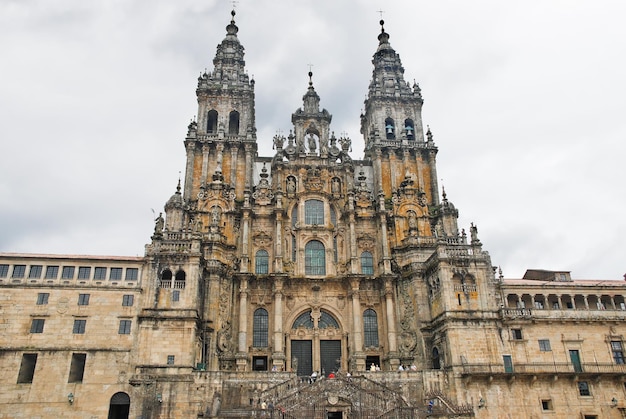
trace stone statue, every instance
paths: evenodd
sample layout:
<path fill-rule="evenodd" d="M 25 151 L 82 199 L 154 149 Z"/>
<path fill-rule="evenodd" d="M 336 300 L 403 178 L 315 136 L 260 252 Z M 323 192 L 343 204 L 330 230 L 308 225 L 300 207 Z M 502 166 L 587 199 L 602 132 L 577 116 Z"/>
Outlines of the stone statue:
<path fill-rule="evenodd" d="M 408 222 L 409 228 L 410 230 L 414 230 L 417 229 L 418 225 L 417 224 L 417 220 L 416 213 L 412 210 L 407 212 L 408 218 Z"/>
<path fill-rule="evenodd" d="M 273 149 L 275 149 L 278 151 L 282 150 L 285 138 L 283 136 L 275 135 L 273 139 Z"/>
<path fill-rule="evenodd" d="M 335 178 L 332 179 L 331 188 L 331 192 L 334 194 L 336 194 L 340 193 L 340 183 L 339 179 L 335 177 Z"/>
<path fill-rule="evenodd" d="M 477 226 L 476 226 L 472 223 L 471 222 L 470 231 L 471 243 L 478 243 L 480 242 L 477 235 L 478 233 Z"/>
<path fill-rule="evenodd" d="M 155 231 L 154 229 L 155 234 L 161 234 L 163 231 L 165 222 L 163 216 L 162 218 L 162 213 L 159 213 L 159 215 L 155 220 Z"/>
<path fill-rule="evenodd" d="M 304 153 L 305 151 L 304 141 L 304 137 L 300 137 L 296 138 L 296 151 L 299 153 Z"/>
<path fill-rule="evenodd" d="M 320 154 L 323 155 L 327 155 L 329 150 L 328 149 L 328 139 L 326 138 L 320 138 Z"/>
<path fill-rule="evenodd" d="M 220 222 L 221 218 L 221 211 L 219 206 L 216 205 L 212 207 L 211 214 L 211 225 L 216 226 L 218 226 Z"/>
<path fill-rule="evenodd" d="M 316 151 L 317 144 L 316 141 L 315 136 L 311 133 L 310 132 L 308 139 L 308 147 L 310 152 L 313 153 Z"/>
<path fill-rule="evenodd" d="M 294 178 L 291 176 L 287 178 L 287 185 L 286 190 L 287 188 L 287 193 L 295 193 L 296 191 L 296 184 Z"/>

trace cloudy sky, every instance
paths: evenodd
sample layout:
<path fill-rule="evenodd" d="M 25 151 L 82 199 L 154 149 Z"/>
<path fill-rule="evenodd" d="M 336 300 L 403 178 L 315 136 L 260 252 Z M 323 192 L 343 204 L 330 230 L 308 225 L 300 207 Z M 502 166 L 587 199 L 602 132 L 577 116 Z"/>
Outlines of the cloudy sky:
<path fill-rule="evenodd" d="M 477 0 L 298 0 L 240 0 L 236 5 L 239 38 L 246 49 L 246 67 L 256 81 L 257 129 L 261 155 L 271 155 L 271 139 L 277 130 L 289 131 L 291 113 L 301 106 L 307 83 L 308 64 L 313 64 L 314 83 L 322 104 L 333 116 L 333 131 L 349 133 L 354 145 L 353 159 L 362 158 L 359 117 L 372 71 L 371 58 L 377 46 L 381 8 L 391 44 L 401 56 L 407 80 L 419 82 L 425 101 L 422 119 L 431 127 L 438 148 L 438 173 L 450 199 L 460 211 L 459 226 L 477 224 L 481 241 L 508 278 L 521 277 L 527 268 L 569 270 L 576 279 L 621 279 L 626 270 L 624 166 L 626 151 L 626 3 L 622 0 L 535 0 L 525 1 Z M 186 158 L 183 143 L 187 125 L 196 113 L 195 89 L 199 72 L 211 69 L 216 46 L 223 39 L 233 3 L 225 0 L 0 0 L 0 252 L 142 255 L 153 230 L 153 211 L 159 212 L 174 190 Z"/>

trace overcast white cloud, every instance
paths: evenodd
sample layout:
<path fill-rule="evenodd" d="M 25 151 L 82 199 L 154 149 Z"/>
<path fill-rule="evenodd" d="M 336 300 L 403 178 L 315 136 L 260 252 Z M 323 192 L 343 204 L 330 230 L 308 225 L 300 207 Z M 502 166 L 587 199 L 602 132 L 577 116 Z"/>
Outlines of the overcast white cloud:
<path fill-rule="evenodd" d="M 626 153 L 626 55 L 626 4 L 622 1 L 533 0 L 525 2 L 442 0 L 435 1 L 239 0 L 236 19 L 249 73 L 255 77 L 258 138 L 262 155 L 272 155 L 271 139 L 277 130 L 289 131 L 291 113 L 299 107 L 307 86 L 308 64 L 313 64 L 314 83 L 323 107 L 333 114 L 333 130 L 350 134 L 354 146 L 353 159 L 363 157 L 358 118 L 372 71 L 371 58 L 376 48 L 381 6 L 391 44 L 402 57 L 407 81 L 419 81 L 425 101 L 423 119 L 432 129 L 439 149 L 438 172 L 449 198 L 460 211 L 459 225 L 478 224 L 479 236 L 495 265 L 501 265 L 506 277 L 520 277 L 527 268 L 571 270 L 575 278 L 620 279 L 625 272 L 626 231 L 623 157 Z M 11 252 L 140 255 L 153 230 L 153 216 L 173 193 L 185 159 L 183 142 L 188 122 L 196 113 L 195 88 L 199 72 L 211 68 L 216 46 L 223 39 L 232 4 L 224 0 L 105 0 L 4 0 L 0 2 L 0 197 L 0 251 Z"/>

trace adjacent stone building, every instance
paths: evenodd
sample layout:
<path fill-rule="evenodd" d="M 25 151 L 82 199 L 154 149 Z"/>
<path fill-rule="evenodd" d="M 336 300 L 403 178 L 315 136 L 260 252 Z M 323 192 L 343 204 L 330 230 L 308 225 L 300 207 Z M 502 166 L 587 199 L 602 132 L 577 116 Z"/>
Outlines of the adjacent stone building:
<path fill-rule="evenodd" d="M 575 281 L 568 272 L 529 270 L 521 280 L 504 280 L 483 248 L 475 225 L 457 226 L 458 211 L 437 184 L 436 156 L 438 149 L 429 129 L 424 130 L 420 86 L 407 84 L 399 55 L 392 48 L 382 22 L 361 124 L 365 152 L 361 161 L 350 157 L 352 139 L 334 134 L 329 111 L 321 108 L 311 72 L 301 107 L 294 110 L 290 134 L 273 137 L 274 156 L 259 156 L 256 132 L 254 81 L 248 77 L 233 11 L 225 39 L 217 46 L 213 71 L 201 74 L 197 85 L 198 119 L 190 124 L 185 140 L 186 172 L 158 218 L 144 257 L 113 257 L 0 253 L 0 418 L 187 418 L 210 417 L 359 418 L 479 417 L 484 418 L 614 418 L 625 417 L 626 377 L 624 350 L 626 283 L 618 281 Z"/>

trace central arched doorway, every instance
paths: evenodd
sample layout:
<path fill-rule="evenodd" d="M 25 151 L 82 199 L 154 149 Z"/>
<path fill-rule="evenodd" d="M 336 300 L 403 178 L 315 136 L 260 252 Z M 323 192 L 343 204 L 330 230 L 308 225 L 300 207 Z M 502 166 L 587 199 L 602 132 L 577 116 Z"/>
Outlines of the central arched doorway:
<path fill-rule="evenodd" d="M 327 375 L 333 372 L 337 372 L 342 366 L 342 333 L 338 322 L 333 315 L 323 310 L 316 309 L 305 311 L 296 318 L 292 325 L 290 336 L 291 348 L 290 352 L 292 369 L 300 376 L 310 376 L 314 371 L 319 375 Z"/>
<path fill-rule="evenodd" d="M 110 401 L 108 419 L 129 419 L 130 398 L 128 394 L 124 392 L 118 392 L 112 396 Z"/>

